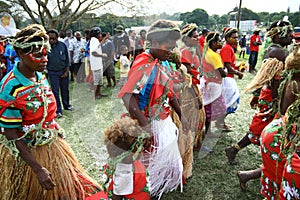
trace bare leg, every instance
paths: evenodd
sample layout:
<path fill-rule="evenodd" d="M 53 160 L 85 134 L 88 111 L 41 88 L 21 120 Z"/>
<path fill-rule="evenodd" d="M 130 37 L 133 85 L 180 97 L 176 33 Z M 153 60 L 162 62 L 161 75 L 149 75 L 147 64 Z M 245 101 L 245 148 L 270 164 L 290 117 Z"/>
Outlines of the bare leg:
<path fill-rule="evenodd" d="M 249 140 L 247 133 L 238 143 L 230 147 L 225 149 L 226 155 L 230 164 L 233 165 L 237 164 L 237 161 L 235 159 L 236 155 L 238 152 L 238 151 L 252 143 L 251 142 L 250 139 Z"/>
<path fill-rule="evenodd" d="M 113 86 L 116 86 L 116 77 L 114 75 L 112 78 L 113 82 Z"/>
<path fill-rule="evenodd" d="M 111 87 L 112 86 L 111 79 L 110 77 L 106 76 L 107 82 L 107 84 L 108 82 L 107 87 Z"/>
<path fill-rule="evenodd" d="M 100 85 L 96 85 L 98 86 L 95 86 L 95 90 L 94 95 L 95 93 L 95 99 L 97 99 L 101 98 L 100 87 Z"/>
<path fill-rule="evenodd" d="M 260 168 L 258 168 L 254 170 L 242 171 L 238 171 L 237 174 L 240 184 L 241 189 L 244 191 L 246 190 L 246 185 L 247 181 L 248 181 L 252 179 L 256 179 L 261 177 L 262 169 Z"/>

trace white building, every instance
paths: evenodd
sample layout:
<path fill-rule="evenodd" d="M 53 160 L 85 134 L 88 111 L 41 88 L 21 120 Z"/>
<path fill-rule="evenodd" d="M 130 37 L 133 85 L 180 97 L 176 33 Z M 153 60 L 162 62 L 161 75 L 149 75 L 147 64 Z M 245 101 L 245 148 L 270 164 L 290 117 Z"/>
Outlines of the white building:
<path fill-rule="evenodd" d="M 242 32 L 253 32 L 254 28 L 257 26 L 256 21 L 257 20 L 242 20 L 244 21 L 240 21 L 239 31 Z M 235 21 L 230 21 L 230 26 L 233 27 L 237 27 L 238 20 L 237 22 L 237 20 Z"/>

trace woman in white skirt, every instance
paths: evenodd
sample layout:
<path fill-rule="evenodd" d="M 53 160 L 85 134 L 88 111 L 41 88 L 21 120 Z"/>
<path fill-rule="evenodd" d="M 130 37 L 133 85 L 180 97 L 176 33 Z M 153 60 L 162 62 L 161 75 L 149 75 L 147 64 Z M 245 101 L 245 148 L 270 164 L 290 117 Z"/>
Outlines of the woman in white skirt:
<path fill-rule="evenodd" d="M 182 189 L 182 174 L 183 170 L 182 161 L 177 143 L 178 137 L 178 129 L 171 119 L 170 114 L 171 109 L 174 109 L 182 121 L 184 131 L 188 131 L 188 124 L 184 116 L 182 116 L 176 95 L 173 89 L 176 84 L 174 81 L 174 72 L 168 61 L 173 55 L 172 51 L 176 46 L 176 42 L 180 37 L 180 30 L 173 22 L 165 20 L 157 20 L 150 28 L 146 39 L 150 42 L 150 48 L 143 53 L 137 56 L 133 63 L 128 75 L 128 80 L 119 93 L 118 97 L 123 99 L 125 105 L 131 117 L 138 120 L 139 124 L 148 132 L 151 133 L 153 141 L 151 147 L 143 157 L 144 163 L 149 173 L 150 181 L 150 192 L 151 196 L 160 199 L 163 193 L 175 190 L 178 186 Z"/>

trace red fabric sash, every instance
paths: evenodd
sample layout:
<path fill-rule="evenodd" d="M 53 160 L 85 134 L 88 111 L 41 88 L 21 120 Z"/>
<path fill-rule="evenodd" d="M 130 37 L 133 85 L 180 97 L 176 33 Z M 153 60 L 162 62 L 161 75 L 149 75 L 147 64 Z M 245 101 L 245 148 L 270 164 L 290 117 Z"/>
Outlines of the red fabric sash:
<path fill-rule="evenodd" d="M 119 98 L 122 98 L 124 94 L 128 93 L 132 94 L 135 90 L 142 91 L 147 81 L 151 74 L 154 67 L 156 66 L 156 74 L 154 82 L 150 93 L 148 106 L 146 106 L 144 115 L 148 117 L 158 116 L 162 119 L 164 119 L 170 114 L 170 109 L 167 105 L 163 105 L 164 101 L 167 97 L 171 98 L 175 95 L 173 89 L 174 83 L 177 79 L 177 77 L 172 77 L 170 71 L 169 73 L 162 67 L 158 61 L 158 59 L 154 59 L 150 54 L 144 52 L 144 53 L 138 55 L 133 64 L 128 74 L 128 80 L 124 86 L 123 86 L 118 95 Z M 163 107 L 163 109 L 160 108 Z"/>

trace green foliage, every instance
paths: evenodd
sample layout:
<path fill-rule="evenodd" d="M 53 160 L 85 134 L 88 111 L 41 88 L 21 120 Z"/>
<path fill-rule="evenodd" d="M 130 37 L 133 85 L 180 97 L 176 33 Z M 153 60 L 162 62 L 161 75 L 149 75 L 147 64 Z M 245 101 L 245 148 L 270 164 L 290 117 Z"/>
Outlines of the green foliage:
<path fill-rule="evenodd" d="M 64 13 L 54 13 L 51 20 L 46 16 L 41 18 L 29 19 L 25 18 L 20 6 L 16 3 L 14 4 L 5 2 L 0 0 L 0 12 L 3 11 L 9 12 L 15 20 L 18 28 L 22 28 L 34 22 L 44 24 L 46 28 L 53 26 L 58 30 L 71 28 L 73 30 L 78 30 L 83 31 L 96 25 L 101 27 L 103 31 L 110 32 L 113 36 L 114 32 L 114 28 L 121 23 L 126 28 L 134 26 L 150 26 L 155 21 L 159 19 L 167 19 L 177 21 L 183 21 L 183 24 L 190 23 L 196 23 L 200 29 L 205 27 L 214 30 L 220 31 L 223 27 L 228 25 L 230 20 L 235 20 L 236 14 L 229 15 L 230 13 L 238 11 L 238 7 L 233 8 L 229 13 L 221 16 L 217 15 L 209 16 L 206 11 L 200 8 L 197 8 L 190 12 L 180 13 L 176 13 L 172 15 L 165 13 L 157 14 L 149 16 L 145 16 L 135 15 L 130 17 L 122 16 L 118 16 L 108 13 L 102 15 L 98 15 L 94 12 L 84 12 L 74 18 L 68 20 L 68 17 L 71 16 L 72 12 L 70 7 L 64 9 Z M 289 12 L 272 13 L 264 12 L 256 13 L 251 10 L 246 8 L 241 8 L 241 20 L 255 20 L 262 25 L 267 26 L 273 21 L 282 19 L 285 15 L 289 16 L 289 19 L 294 26 L 300 26 L 300 12 L 291 13 Z"/>
<path fill-rule="evenodd" d="M 181 19 L 184 23 L 195 23 L 199 26 L 200 25 L 204 25 L 208 24 L 208 18 L 209 16 L 205 10 L 198 8 L 190 12 L 182 13 L 180 16 L 180 21 Z"/>
<path fill-rule="evenodd" d="M 7 12 L 9 10 L 10 6 L 6 3 L 2 1 L 0 1 L 0 12 Z"/>
<path fill-rule="evenodd" d="M 105 32 L 110 32 L 112 36 L 114 33 L 114 29 L 117 25 L 121 25 L 120 24 L 124 26 L 124 28 L 129 28 L 133 26 L 144 26 L 144 18 L 139 16 L 129 17 L 122 17 L 107 13 L 98 17 L 89 13 L 91 14 L 86 14 L 77 22 L 81 25 L 79 30 L 83 30 L 91 28 L 93 26 L 97 26 L 101 27 L 102 31 Z M 76 27 L 76 24 L 73 25 Z"/>
<path fill-rule="evenodd" d="M 260 22 L 260 19 L 258 14 L 249 9 L 245 8 L 241 8 L 241 20 L 255 20 L 259 22 Z M 237 8 L 234 10 L 237 11 Z"/>
<path fill-rule="evenodd" d="M 300 25 L 300 12 L 294 12 L 296 13 L 291 13 L 293 14 L 289 16 L 289 19 L 291 23 L 292 23 L 294 27 L 299 27 Z"/>
<path fill-rule="evenodd" d="M 223 15 L 218 19 L 218 23 L 221 24 L 228 24 L 228 19 L 227 15 Z"/>

